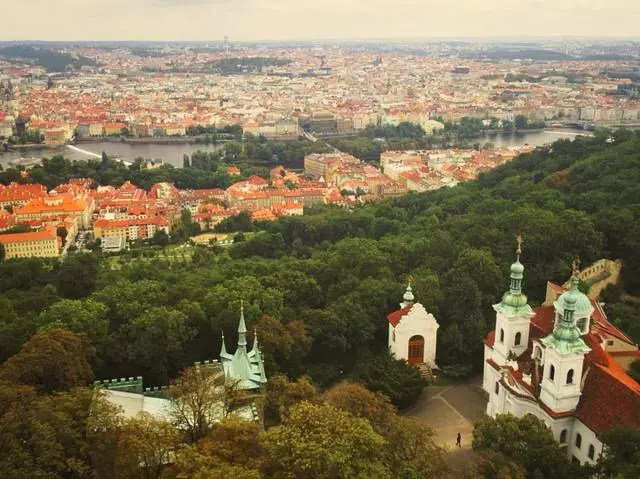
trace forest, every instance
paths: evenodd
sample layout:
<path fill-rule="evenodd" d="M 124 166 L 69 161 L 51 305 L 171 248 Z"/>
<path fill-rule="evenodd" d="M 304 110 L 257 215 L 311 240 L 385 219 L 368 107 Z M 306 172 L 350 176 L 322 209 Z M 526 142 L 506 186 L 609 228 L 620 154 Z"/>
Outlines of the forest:
<path fill-rule="evenodd" d="M 508 287 L 508 266 L 515 258 L 515 236 L 524 236 L 525 291 L 534 307 L 544 299 L 546 281 L 562 283 L 570 276 L 571 262 L 577 257 L 586 265 L 602 257 L 623 260 L 624 288 L 610 288 L 603 299 L 610 320 L 640 343 L 640 276 L 640 134 L 622 130 L 561 141 L 519 157 L 471 182 L 444 189 L 346 209 L 318 206 L 301 217 L 287 217 L 271 223 L 253 224 L 254 235 L 226 250 L 200 248 L 191 263 L 168 264 L 161 259 L 127 264 L 117 270 L 109 269 L 100 253 L 74 255 L 61 264 L 39 259 L 10 260 L 0 264 L 0 361 L 7 361 L 0 371 L 15 371 L 16 364 L 26 368 L 36 360 L 16 361 L 35 337 L 67 330 L 84 339 L 88 366 L 74 368 L 80 377 L 72 385 L 96 379 L 143 376 L 146 386 L 167 385 L 195 361 L 218 358 L 223 330 L 228 344 L 235 344 L 240 300 L 244 300 L 248 329 L 257 331 L 263 346 L 268 376 L 283 375 L 296 382 L 305 376 L 321 390 L 346 379 L 383 395 L 396 407 L 405 408 L 416 399 L 425 383 L 413 368 L 388 356 L 386 315 L 397 308 L 408 279 L 412 277 L 415 296 L 440 322 L 437 362 L 450 377 L 471 374 L 482 369 L 482 341 L 495 318 L 491 307 Z M 316 477 L 435 477 L 431 475 L 394 475 L 389 458 L 378 457 L 386 473 L 333 474 L 324 471 Z M 292 428 L 307 415 L 328 413 L 312 402 L 298 404 L 286 418 Z M 377 439 L 366 429 L 370 450 L 376 450 Z M 277 447 L 286 448 L 286 439 L 278 438 Z M 343 419 L 348 430 L 361 428 Z M 57 354 L 62 348 L 44 344 Z M 23 394 L 9 389 L 3 395 Z"/>

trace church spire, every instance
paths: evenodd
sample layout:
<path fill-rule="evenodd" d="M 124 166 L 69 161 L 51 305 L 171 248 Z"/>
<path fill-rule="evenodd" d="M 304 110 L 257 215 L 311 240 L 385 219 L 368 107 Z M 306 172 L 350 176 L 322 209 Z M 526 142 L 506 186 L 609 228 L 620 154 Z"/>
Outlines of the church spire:
<path fill-rule="evenodd" d="M 510 279 L 511 277 L 510 286 L 510 292 L 513 294 L 521 294 L 522 290 L 522 282 L 524 270 L 524 266 L 520 262 L 520 256 L 522 253 L 522 248 L 523 240 L 522 235 L 519 234 L 516 239 L 517 243 L 516 256 L 516 261 L 511 265 L 510 272 Z"/>
<path fill-rule="evenodd" d="M 222 357 L 227 354 L 225 342 L 224 336 L 224 332 L 222 330 L 221 339 L 222 337 L 222 342 L 220 354 L 220 357 Z"/>
<path fill-rule="evenodd" d="M 252 350 L 256 351 L 258 348 L 258 338 L 257 331 L 254 327 L 254 339 L 253 343 Z"/>
<path fill-rule="evenodd" d="M 246 327 L 244 315 L 244 302 L 242 298 L 241 303 L 241 310 L 239 323 L 238 328 L 238 349 L 243 349 L 246 351 L 247 342 L 246 339 L 247 328 Z"/>

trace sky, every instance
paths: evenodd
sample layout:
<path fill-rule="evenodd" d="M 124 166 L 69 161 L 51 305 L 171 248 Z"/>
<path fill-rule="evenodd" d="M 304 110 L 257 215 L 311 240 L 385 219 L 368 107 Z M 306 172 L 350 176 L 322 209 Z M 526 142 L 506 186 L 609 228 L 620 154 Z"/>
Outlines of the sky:
<path fill-rule="evenodd" d="M 219 41 L 227 34 L 231 41 L 326 39 L 511 37 L 540 36 L 608 36 L 636 37 L 640 35 L 640 0 L 0 0 L 0 40 L 104 40 Z"/>

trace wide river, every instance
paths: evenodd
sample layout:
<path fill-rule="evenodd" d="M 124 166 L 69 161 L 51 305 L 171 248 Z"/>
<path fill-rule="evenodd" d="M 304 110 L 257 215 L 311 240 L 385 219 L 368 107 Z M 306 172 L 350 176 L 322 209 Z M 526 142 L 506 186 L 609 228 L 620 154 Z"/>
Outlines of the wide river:
<path fill-rule="evenodd" d="M 132 144 L 113 142 L 85 142 L 72 146 L 68 146 L 52 149 L 43 148 L 39 149 L 18 150 L 0 154 L 0 165 L 5 166 L 12 160 L 23 157 L 32 158 L 50 157 L 60 154 L 74 160 L 80 160 L 98 156 L 104 151 L 109 155 L 130 161 L 138 157 L 149 159 L 160 159 L 177 167 L 182 167 L 184 154 L 190 155 L 198 150 L 215 151 L 221 145 L 211 145 L 187 143 L 159 144 Z M 481 143 L 490 142 L 497 146 L 520 146 L 526 144 L 541 146 L 555 141 L 562 138 L 573 138 L 578 135 L 590 135 L 590 133 L 580 130 L 561 129 L 563 130 L 548 130 L 527 133 L 486 135 L 471 141 Z M 85 153 L 82 150 L 93 154 Z"/>

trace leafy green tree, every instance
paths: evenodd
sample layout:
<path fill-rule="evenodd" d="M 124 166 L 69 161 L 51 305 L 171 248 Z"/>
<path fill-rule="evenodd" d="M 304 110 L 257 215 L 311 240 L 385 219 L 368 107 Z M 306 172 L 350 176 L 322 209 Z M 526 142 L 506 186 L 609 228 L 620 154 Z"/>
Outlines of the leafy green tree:
<path fill-rule="evenodd" d="M 527 478 L 536 479 L 542 477 L 570 477 L 571 467 L 565 452 L 561 449 L 555 440 L 551 430 L 539 419 L 531 415 L 527 415 L 521 418 L 510 415 L 499 415 L 495 418 L 489 418 L 478 421 L 474 426 L 472 447 L 474 451 L 491 450 L 502 454 L 520 465 L 525 469 Z"/>
<path fill-rule="evenodd" d="M 281 426 L 268 431 L 264 442 L 267 453 L 267 460 L 264 467 L 264 474 L 275 479 L 284 478 L 386 478 L 390 477 L 389 472 L 383 463 L 383 450 L 385 443 L 382 437 L 375 432 L 366 420 L 354 417 L 348 413 L 327 405 L 319 405 L 303 402 L 292 407 L 289 414 L 284 420 Z"/>
<path fill-rule="evenodd" d="M 64 391 L 77 387 L 87 385 L 93 376 L 90 364 L 94 351 L 84 334 L 78 334 L 62 329 L 51 329 L 36 334 L 24 345 L 18 353 L 7 360 L 0 368 L 0 379 L 20 384 L 31 385 L 43 392 Z"/>
<path fill-rule="evenodd" d="M 2 263 L 5 259 L 6 255 L 6 251 L 5 247 L 3 243 L 0 243 L 0 263 Z"/>
<path fill-rule="evenodd" d="M 265 458 L 265 452 L 262 440 L 260 428 L 257 423 L 231 418 L 226 418 L 214 426 L 211 432 L 196 444 L 182 448 L 176 456 L 172 470 L 167 476 L 172 477 L 172 473 L 180 477 L 196 477 L 200 478 L 231 477 L 241 479 L 261 479 L 259 469 Z"/>
<path fill-rule="evenodd" d="M 610 478 L 619 478 L 623 479 L 640 477 L 640 429 L 631 427 L 612 429 L 604 433 L 603 437 L 603 441 L 605 445 L 603 453 L 598 460 L 596 469 L 600 476 Z"/>
<path fill-rule="evenodd" d="M 291 381 L 285 376 L 281 375 L 277 375 L 270 378 L 267 384 L 265 409 L 279 422 L 288 412 L 292 406 L 302 401 L 313 402 L 318 402 L 319 396 L 318 390 L 308 377 L 304 376 L 295 381 Z"/>
<path fill-rule="evenodd" d="M 182 366 L 186 365 L 185 346 L 194 336 L 195 332 L 189 323 L 186 315 L 180 311 L 161 306 L 159 307 L 151 307 L 122 327 L 122 339 L 124 343 L 124 351 L 127 357 L 142 366 L 152 381 L 165 384 Z"/>
<path fill-rule="evenodd" d="M 108 307 L 102 303 L 90 299 L 84 300 L 75 300 L 63 299 L 41 313 L 38 319 L 41 329 L 66 329 L 78 333 L 85 333 L 93 345 L 104 344 L 107 338 L 109 326 L 109 322 L 107 318 Z"/>
<path fill-rule="evenodd" d="M 160 229 L 155 232 L 151 240 L 152 243 L 158 246 L 162 246 L 163 247 L 169 244 L 169 235 L 164 230 Z"/>
<path fill-rule="evenodd" d="M 57 281 L 56 285 L 59 294 L 64 297 L 74 299 L 78 299 L 86 297 L 96 288 L 98 271 L 98 260 L 94 255 L 90 254 L 81 253 L 68 256 L 65 261 L 61 263 L 57 273 Z"/>
<path fill-rule="evenodd" d="M 418 370 L 404 361 L 395 359 L 386 352 L 379 354 L 363 357 L 356 364 L 351 375 L 354 380 L 361 383 L 368 389 L 375 392 L 380 392 L 388 396 L 393 404 L 400 408 L 405 408 L 411 405 L 417 400 L 426 384 Z"/>

